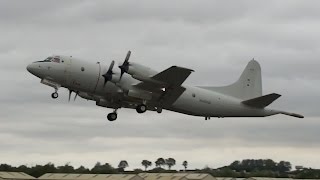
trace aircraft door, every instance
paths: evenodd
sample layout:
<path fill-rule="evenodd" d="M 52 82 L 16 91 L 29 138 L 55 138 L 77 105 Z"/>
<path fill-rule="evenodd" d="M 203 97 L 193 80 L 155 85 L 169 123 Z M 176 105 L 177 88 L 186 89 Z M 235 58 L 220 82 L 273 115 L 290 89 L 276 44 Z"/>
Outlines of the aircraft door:
<path fill-rule="evenodd" d="M 64 74 L 65 76 L 65 81 L 67 86 L 70 86 L 71 84 L 71 72 L 72 58 L 70 57 L 71 58 L 66 58 L 64 59 L 65 67 L 65 72 L 64 70 L 65 74 Z"/>

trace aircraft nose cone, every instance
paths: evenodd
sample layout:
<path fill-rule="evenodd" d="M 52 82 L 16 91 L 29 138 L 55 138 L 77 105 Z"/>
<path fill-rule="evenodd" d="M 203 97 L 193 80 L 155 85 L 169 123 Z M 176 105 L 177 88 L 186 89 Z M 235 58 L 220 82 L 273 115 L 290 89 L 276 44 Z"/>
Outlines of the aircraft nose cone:
<path fill-rule="evenodd" d="M 37 71 L 36 65 L 34 63 L 30 63 L 32 64 L 29 64 L 26 68 L 31 74 L 36 75 L 38 74 Z"/>
<path fill-rule="evenodd" d="M 26 68 L 28 71 L 29 72 L 35 76 L 40 77 L 38 78 L 42 78 L 44 76 L 44 72 L 41 70 L 41 66 L 37 63 L 33 63 L 29 64 Z"/>
<path fill-rule="evenodd" d="M 32 64 L 29 64 L 26 69 L 31 73 L 33 72 L 33 69 Z"/>

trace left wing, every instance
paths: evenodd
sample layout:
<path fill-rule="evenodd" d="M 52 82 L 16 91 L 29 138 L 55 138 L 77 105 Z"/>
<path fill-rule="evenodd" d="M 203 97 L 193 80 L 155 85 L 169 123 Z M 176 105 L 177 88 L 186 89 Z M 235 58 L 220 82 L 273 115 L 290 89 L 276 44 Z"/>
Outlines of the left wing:
<path fill-rule="evenodd" d="M 181 67 L 175 66 L 173 66 L 153 76 L 152 79 L 162 82 L 166 83 L 169 86 L 181 86 L 182 83 L 186 80 L 193 70 Z"/>
<path fill-rule="evenodd" d="M 193 70 L 181 67 L 175 66 L 173 66 L 169 68 L 151 77 L 150 76 L 150 81 L 145 81 L 141 82 L 133 86 L 139 89 L 152 92 L 160 95 L 158 99 L 162 103 L 167 105 L 171 105 L 185 90 L 185 88 L 181 86 L 183 83 L 193 71 Z"/>

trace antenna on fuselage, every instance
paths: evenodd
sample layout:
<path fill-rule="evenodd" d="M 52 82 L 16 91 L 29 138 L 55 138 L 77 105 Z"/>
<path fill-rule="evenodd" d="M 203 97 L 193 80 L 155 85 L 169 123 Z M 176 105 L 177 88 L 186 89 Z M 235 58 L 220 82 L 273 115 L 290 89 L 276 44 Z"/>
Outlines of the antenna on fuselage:
<path fill-rule="evenodd" d="M 75 101 L 78 95 L 79 91 L 77 91 L 75 95 L 74 100 Z"/>
<path fill-rule="evenodd" d="M 70 102 L 72 92 L 73 92 L 70 88 L 69 91 L 69 95 L 68 102 Z"/>

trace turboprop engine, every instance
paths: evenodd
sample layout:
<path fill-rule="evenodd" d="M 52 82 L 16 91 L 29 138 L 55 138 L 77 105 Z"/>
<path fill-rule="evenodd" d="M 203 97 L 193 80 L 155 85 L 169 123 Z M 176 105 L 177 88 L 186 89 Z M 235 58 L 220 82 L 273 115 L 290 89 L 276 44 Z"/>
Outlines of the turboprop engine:
<path fill-rule="evenodd" d="M 128 51 L 127 55 L 122 65 L 119 66 L 120 70 L 121 70 L 120 79 L 121 79 L 124 73 L 128 73 L 129 74 L 134 78 L 141 81 L 149 81 L 151 76 L 152 76 L 158 73 L 148 67 L 142 65 L 137 63 L 129 62 L 130 54 L 131 56 L 131 51 Z"/>
<path fill-rule="evenodd" d="M 130 63 L 129 67 L 128 68 L 127 73 L 131 75 L 134 78 L 141 81 L 145 81 L 151 77 L 152 76 L 156 74 L 156 72 L 155 72 L 148 67 L 142 65 L 137 63 Z"/>
<path fill-rule="evenodd" d="M 120 81 L 121 76 L 120 72 L 115 71 L 113 70 L 114 64 L 116 62 L 112 61 L 107 72 L 101 76 L 105 77 L 104 78 L 104 87 L 108 81 L 110 81 L 114 83 L 116 83 Z"/>
<path fill-rule="evenodd" d="M 134 92 L 129 93 L 129 91 L 131 88 L 131 84 L 126 83 L 122 81 L 121 80 L 125 72 L 126 73 L 130 75 L 135 79 L 141 81 L 147 82 L 160 83 L 155 80 L 151 78 L 149 78 L 156 74 L 157 74 L 157 72 L 143 65 L 136 63 L 129 62 L 131 51 L 128 51 L 127 55 L 122 65 L 119 66 L 120 70 L 120 72 L 119 73 L 118 69 L 114 69 L 114 65 L 115 63 L 116 62 L 112 61 L 106 73 L 102 75 L 104 78 L 104 87 L 108 81 L 112 82 L 122 89 L 123 91 L 128 93 L 128 94 L 132 94 L 136 95 L 138 93 Z"/>

